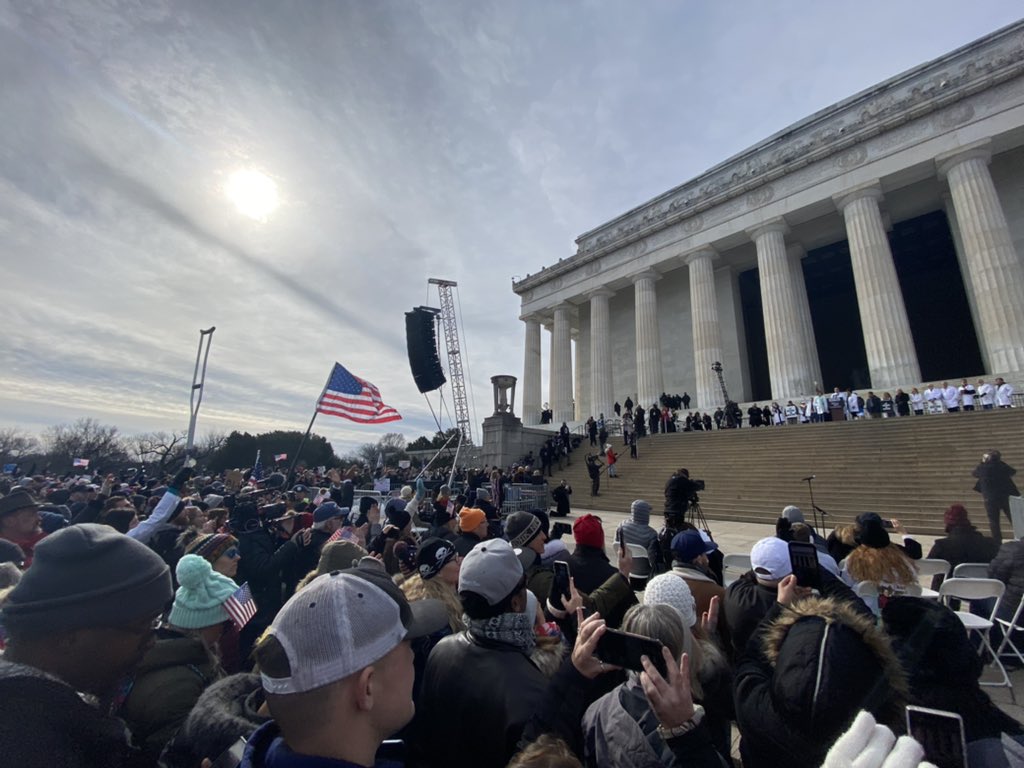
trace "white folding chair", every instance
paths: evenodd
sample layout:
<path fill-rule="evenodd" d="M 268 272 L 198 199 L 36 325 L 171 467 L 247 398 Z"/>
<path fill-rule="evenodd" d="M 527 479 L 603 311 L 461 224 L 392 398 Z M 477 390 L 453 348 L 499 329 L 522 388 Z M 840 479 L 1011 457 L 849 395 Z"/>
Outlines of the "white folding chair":
<path fill-rule="evenodd" d="M 962 563 L 954 567 L 952 574 L 953 578 L 988 578 L 988 564 L 984 563 Z"/>
<path fill-rule="evenodd" d="M 990 643 L 989 632 L 996 622 L 996 613 L 1005 589 L 1004 583 L 996 579 L 978 578 L 950 578 L 943 582 L 939 591 L 942 601 L 949 607 L 951 599 L 968 602 L 994 598 L 994 603 L 988 619 L 962 610 L 954 611 L 968 633 L 977 632 L 982 644 L 982 652 L 987 650 L 1002 675 L 1002 682 L 980 682 L 981 685 L 1007 686 L 1013 688 L 1005 668 Z"/>
<path fill-rule="evenodd" d="M 640 545 L 627 543 L 626 547 L 632 556 L 633 565 L 629 576 L 631 584 L 635 591 L 643 591 L 646 584 L 652 574 L 652 567 L 647 549 Z"/>
<path fill-rule="evenodd" d="M 871 581 L 863 581 L 854 584 L 854 591 L 871 610 L 876 616 L 880 615 L 879 596 L 879 590 L 877 582 Z"/>
<path fill-rule="evenodd" d="M 914 562 L 917 567 L 919 575 L 919 582 L 925 587 L 924 578 L 937 575 L 941 575 L 944 579 L 949 577 L 951 569 L 951 563 L 947 560 L 935 558 L 923 558 Z M 929 580 L 928 584 L 932 583 Z"/>
<path fill-rule="evenodd" d="M 1008 647 L 1021 663 L 1024 664 L 1024 656 L 1012 640 L 1012 634 L 1016 631 L 1024 631 L 1024 627 L 1021 623 L 1022 617 L 1022 612 L 1024 612 L 1024 600 L 1021 600 L 1018 605 L 1012 617 L 1009 621 L 996 617 L 996 620 L 1003 630 L 1004 634 L 997 650 L 997 656 L 1007 655 L 1006 647 Z"/>
<path fill-rule="evenodd" d="M 724 582 L 726 587 L 745 573 L 751 570 L 752 566 L 750 556 L 746 554 L 725 554 L 723 558 L 723 572 Z"/>

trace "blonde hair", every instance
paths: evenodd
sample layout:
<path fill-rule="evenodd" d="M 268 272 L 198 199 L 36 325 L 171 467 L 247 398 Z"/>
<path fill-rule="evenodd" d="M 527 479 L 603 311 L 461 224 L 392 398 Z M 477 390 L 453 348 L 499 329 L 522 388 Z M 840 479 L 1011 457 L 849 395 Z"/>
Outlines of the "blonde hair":
<path fill-rule="evenodd" d="M 454 588 L 437 577 L 427 580 L 423 580 L 418 573 L 408 577 L 399 585 L 409 602 L 426 599 L 438 599 L 444 604 L 448 617 L 450 628 L 454 634 L 467 629 L 463 619 L 463 606 Z"/>
<path fill-rule="evenodd" d="M 869 581 L 901 587 L 917 583 L 917 568 L 907 555 L 897 546 L 891 544 L 883 548 L 876 548 L 860 545 L 849 554 L 845 561 L 846 569 L 856 582 Z"/>

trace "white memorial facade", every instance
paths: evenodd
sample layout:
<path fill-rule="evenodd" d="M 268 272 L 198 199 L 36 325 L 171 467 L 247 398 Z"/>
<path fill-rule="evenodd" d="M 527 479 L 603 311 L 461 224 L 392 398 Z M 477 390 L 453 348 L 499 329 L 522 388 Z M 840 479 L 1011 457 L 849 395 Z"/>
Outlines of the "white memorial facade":
<path fill-rule="evenodd" d="M 628 395 L 647 408 L 663 394 L 689 393 L 700 411 L 723 403 L 712 362 L 721 361 L 733 401 L 797 399 L 836 386 L 887 391 L 921 385 L 931 380 L 1003 376 L 1018 381 L 1024 371 L 1024 22 L 1020 22 L 810 116 L 688 182 L 578 237 L 576 254 L 515 283 L 525 330 L 523 424 L 539 424 L 542 404 L 541 328 L 551 333 L 549 394 L 556 424 L 612 411 Z"/>

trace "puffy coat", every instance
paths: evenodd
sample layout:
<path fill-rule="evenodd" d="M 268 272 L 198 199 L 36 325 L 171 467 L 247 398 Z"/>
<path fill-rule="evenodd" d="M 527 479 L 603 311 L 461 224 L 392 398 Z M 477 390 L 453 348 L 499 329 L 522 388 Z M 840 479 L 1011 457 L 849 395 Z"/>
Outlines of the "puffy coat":
<path fill-rule="evenodd" d="M 871 712 L 880 723 L 901 729 L 907 686 L 903 671 L 886 635 L 878 627 L 862 602 L 830 598 L 806 598 L 787 608 L 776 604 L 761 623 L 737 666 L 734 685 L 737 721 L 742 737 L 740 752 L 744 768 L 819 768 L 833 742 L 850 726 L 860 708 Z"/>
<path fill-rule="evenodd" d="M 989 576 L 1001 581 L 1007 586 L 998 611 L 999 617 L 1007 620 L 1011 619 L 1024 594 L 1024 543 L 1020 540 L 1013 540 L 1003 543 L 1000 547 L 995 557 L 989 564 Z"/>
<path fill-rule="evenodd" d="M 953 568 L 962 563 L 990 563 L 995 556 L 999 548 L 999 543 L 992 538 L 984 535 L 972 526 L 956 526 L 951 529 L 946 538 L 936 540 L 928 554 L 928 558 L 934 558 L 948 560 Z M 941 583 L 941 579 L 937 576 L 933 581 L 933 588 L 938 589 L 935 585 Z"/>
<path fill-rule="evenodd" d="M 424 765 L 439 768 L 503 768 L 512 756 L 525 727 L 544 699 L 548 680 L 523 651 L 506 643 L 486 640 L 462 632 L 443 639 L 434 649 L 428 661 L 418 702 L 415 730 Z"/>
<path fill-rule="evenodd" d="M 657 768 L 661 766 L 693 768 L 721 768 L 727 764 L 715 749 L 705 721 L 681 737 L 665 741 L 657 733 L 658 722 L 640 685 L 638 676 L 633 675 L 629 680 L 603 696 L 588 708 L 583 719 L 585 764 L 590 768 L 613 766 L 617 768 Z"/>
<path fill-rule="evenodd" d="M 200 639 L 163 629 L 155 644 L 146 655 L 134 675 L 130 691 L 120 710 L 121 715 L 129 725 L 135 743 L 147 755 L 155 760 L 186 719 L 205 689 L 223 675 L 219 666 Z"/>

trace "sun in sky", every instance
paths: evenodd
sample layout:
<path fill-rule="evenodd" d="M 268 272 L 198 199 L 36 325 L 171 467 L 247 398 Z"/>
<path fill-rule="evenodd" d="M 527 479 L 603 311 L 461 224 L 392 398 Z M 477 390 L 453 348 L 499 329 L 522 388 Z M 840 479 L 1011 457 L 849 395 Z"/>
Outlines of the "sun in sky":
<path fill-rule="evenodd" d="M 279 206 L 279 197 L 276 183 L 271 177 L 260 171 L 252 169 L 240 169 L 231 173 L 224 186 L 224 192 L 240 213 L 256 221 L 266 221 L 267 217 Z"/>

